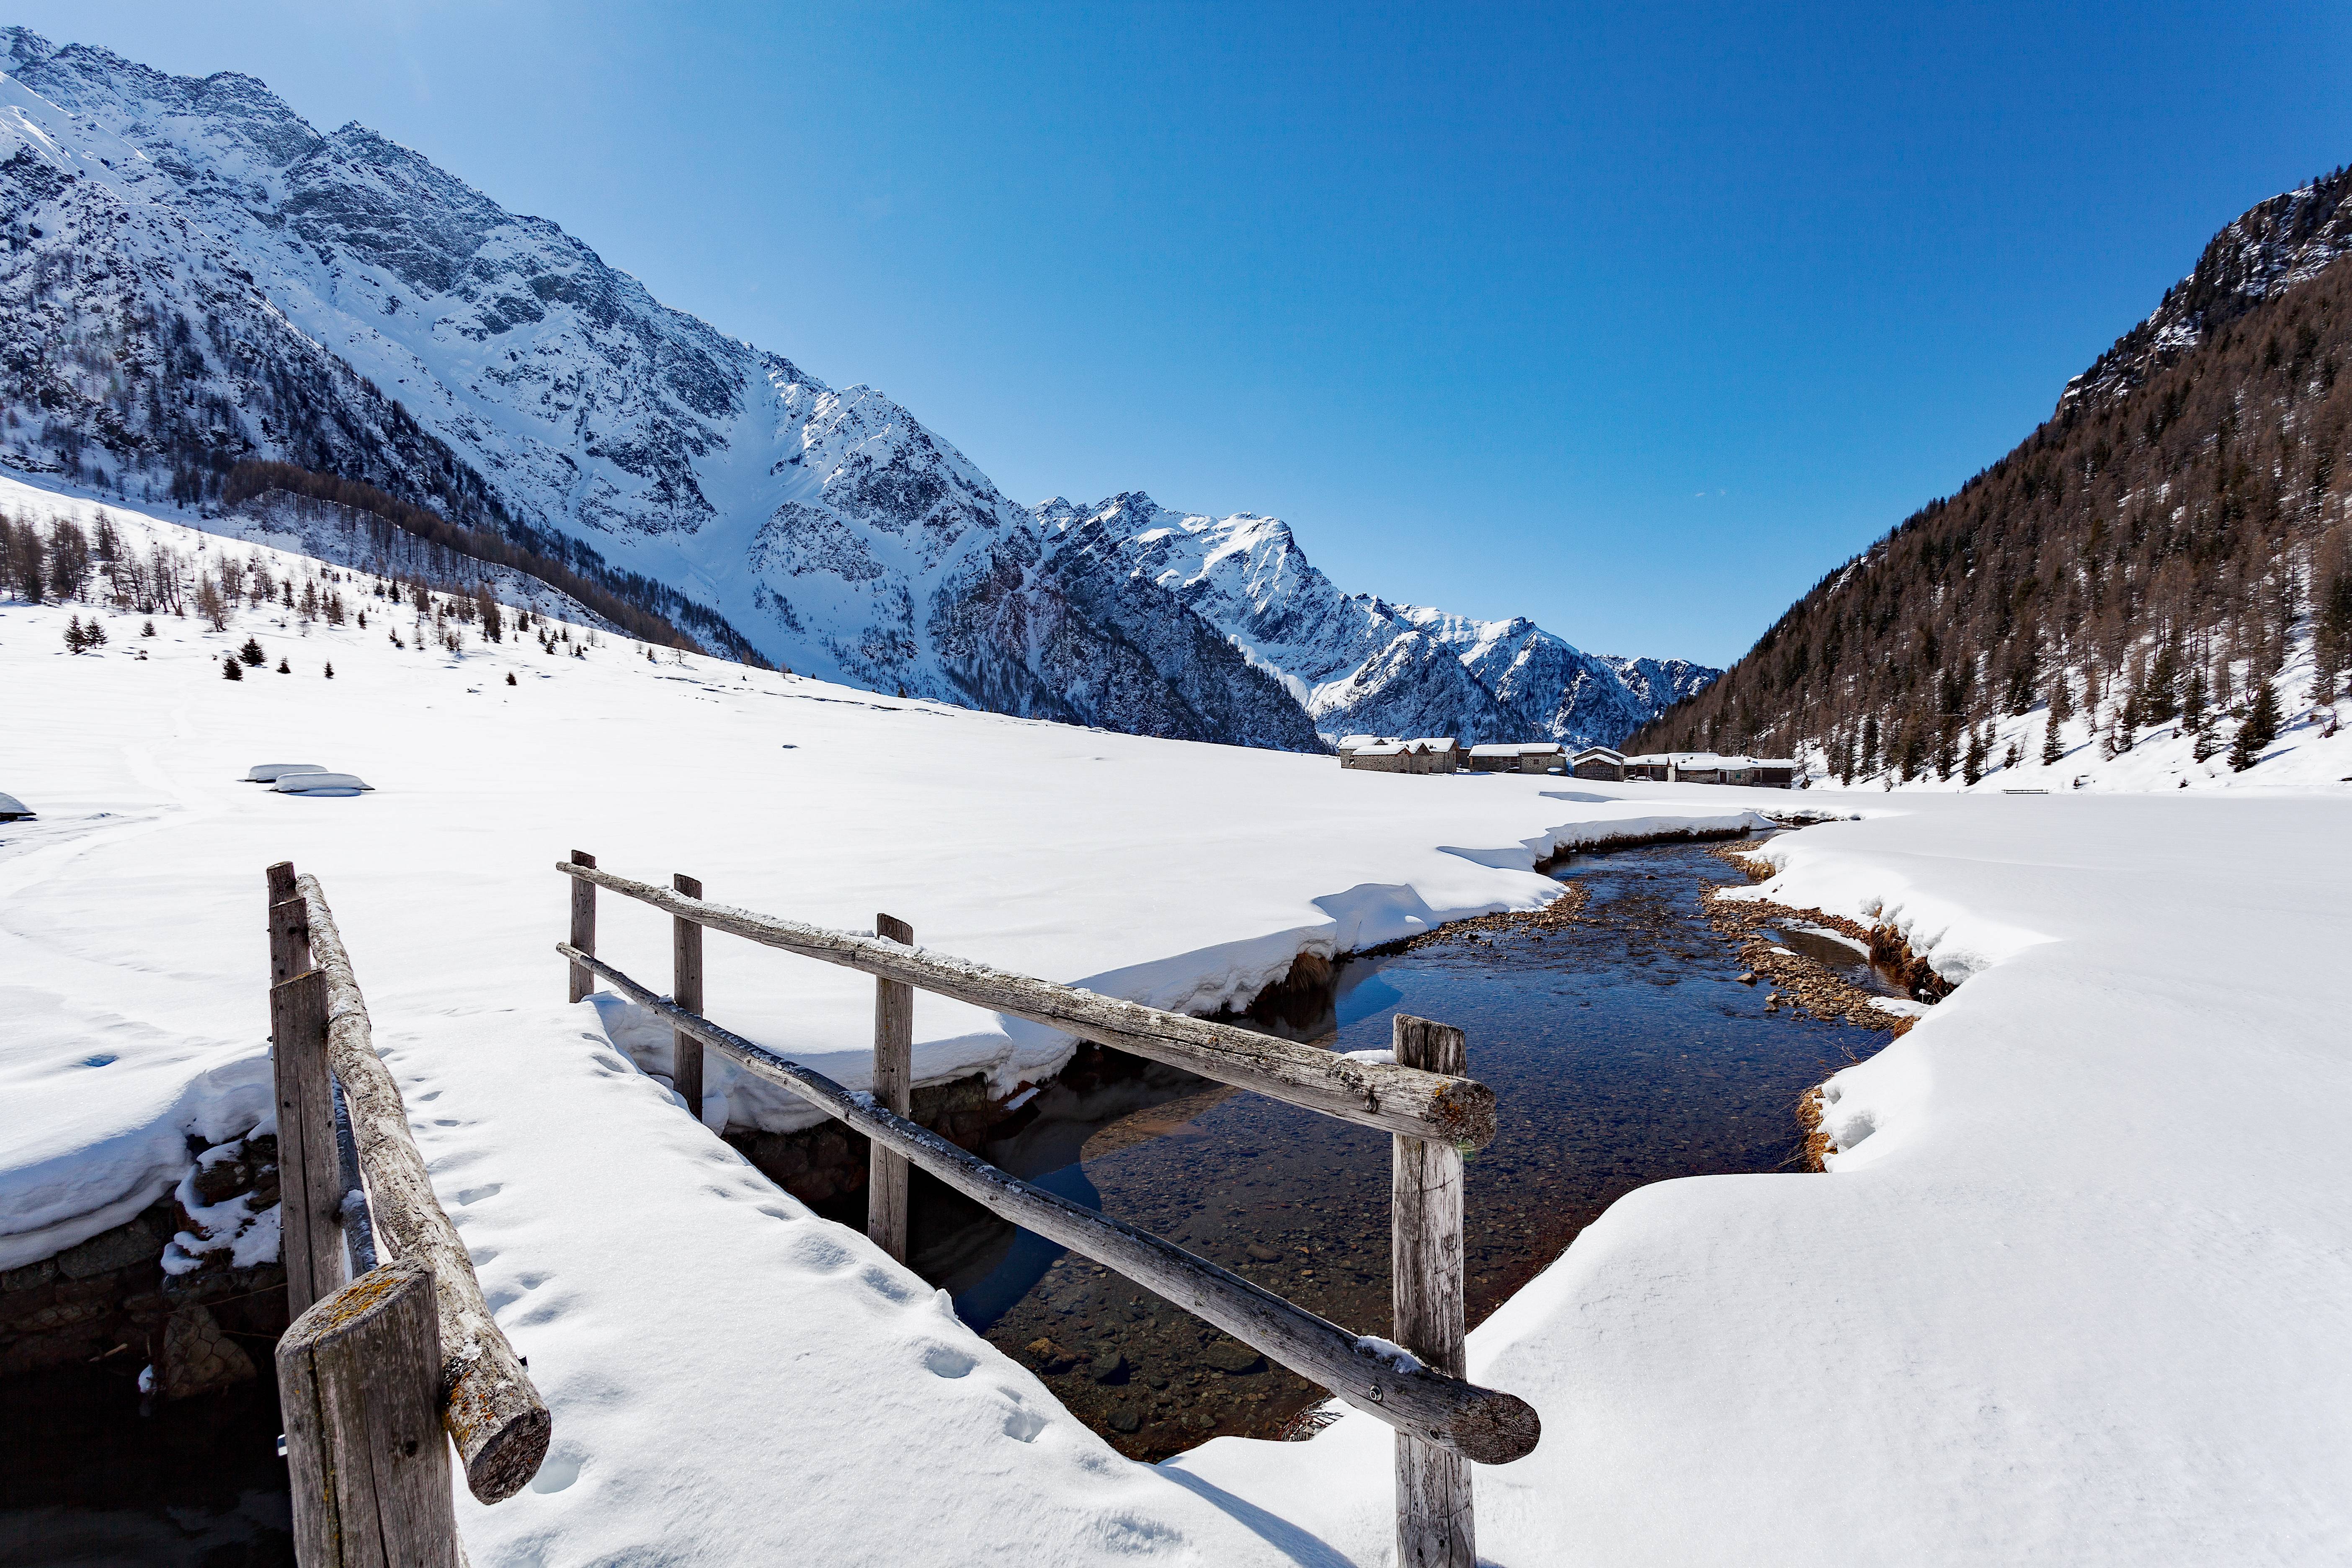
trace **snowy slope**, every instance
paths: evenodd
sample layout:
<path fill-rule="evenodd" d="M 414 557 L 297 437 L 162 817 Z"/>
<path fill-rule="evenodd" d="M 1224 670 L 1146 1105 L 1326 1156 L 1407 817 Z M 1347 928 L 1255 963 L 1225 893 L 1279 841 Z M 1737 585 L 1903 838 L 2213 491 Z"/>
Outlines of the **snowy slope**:
<path fill-rule="evenodd" d="M 717 612 L 763 654 L 795 669 L 868 688 L 1154 734 L 1312 751 L 1318 727 L 1614 740 L 1657 703 L 1571 648 L 1561 689 L 1515 692 L 1507 711 L 1434 658 L 1390 605 L 1339 596 L 1300 560 L 1296 636 L 1263 638 L 1267 612 L 1178 594 L 1188 575 L 1143 571 L 1132 540 L 1062 550 L 1056 521 L 1012 504 L 964 455 L 872 387 L 838 388 L 659 301 L 550 221 L 514 215 L 422 157 L 354 123 L 321 135 L 250 77 L 173 78 L 100 49 L 56 46 L 20 28 L 0 31 L 0 295 L 16 402 L 42 412 L 5 430 L 0 456 L 16 467 L 191 500 L 229 460 L 261 454 L 366 481 L 422 505 L 566 537 Z M 1260 679 L 1232 645 L 1287 647 Z"/>
<path fill-rule="evenodd" d="M 1623 727 L 1624 694 L 1612 690 L 1556 723 L 1554 692 L 1509 717 L 1421 648 L 1385 605 L 1362 600 L 1333 647 L 1362 647 L 1343 667 L 1320 658 L 1321 705 L 1278 664 L 1257 676 L 1233 646 L 1239 624 L 1193 616 L 1163 573 L 1137 574 L 1122 548 L 1073 549 L 902 406 L 868 386 L 837 387 L 659 301 L 550 221 L 514 215 L 422 157 L 354 123 L 321 135 L 250 77 L 173 78 L 97 48 L 55 45 L 20 28 L 0 31 L 0 328 L 16 374 L 7 395 L 40 414 L 0 432 L 0 460 L 144 496 L 194 500 L 232 459 L 267 455 L 362 480 L 467 520 L 510 523 L 584 543 L 603 563 L 674 587 L 790 668 L 879 690 L 1169 736 L 1314 751 L 1319 728 L 1611 736 Z"/>
<path fill-rule="evenodd" d="M 1468 743 L 1549 739 L 1570 744 L 1614 743 L 1720 673 L 1683 661 L 1632 660 L 1589 655 L 1523 618 L 1485 623 L 1339 591 L 1306 557 L 1282 520 L 1244 513 L 1220 519 L 1167 510 L 1141 492 L 1128 492 L 1083 509 L 1057 496 L 1034 509 L 1052 544 L 1072 542 L 1161 586 L 1234 643 L 1255 665 L 1279 677 L 1328 739 L 1352 732 L 1456 735 Z"/>
<path fill-rule="evenodd" d="M 855 929 L 888 910 L 940 948 L 1170 1005 L 1213 1009 L 1285 973 L 1294 954 L 1360 946 L 1476 910 L 1533 906 L 1555 886 L 1527 869 L 1542 849 L 1791 805 L 1780 792 L 1345 773 L 1326 759 L 1092 733 L 603 644 L 581 659 L 469 639 L 461 654 L 248 610 L 225 633 L 98 612 L 112 638 L 97 655 L 68 655 L 61 625 L 91 608 L 0 603 L 0 679 L 11 720 L 0 784 L 43 813 L 0 831 L 0 1213 L 40 1220 L 52 1247 L 185 1158 L 184 1132 L 234 1130 L 264 1110 L 262 866 L 286 857 L 325 879 L 437 1187 L 556 1414 L 556 1449 L 539 1484 L 496 1510 L 460 1503 L 474 1562 L 1385 1563 L 1389 1436 L 1350 1416 L 1307 1444 L 1214 1442 L 1166 1467 L 1121 1460 L 861 1237 L 814 1219 L 698 1127 L 631 1052 L 653 1029 L 612 1000 L 562 1005 L 563 885 L 550 864 L 574 845 L 623 869 L 699 873 L 716 897 Z M 2333 1562 L 2352 1527 L 2339 1478 L 2352 1468 L 2352 1219 L 2333 1158 L 2352 1077 L 2336 984 L 2352 870 L 2352 801 L 2306 796 L 1998 798 L 1818 793 L 1805 800 L 1869 814 L 1776 841 L 1773 897 L 1895 923 L 1961 988 L 1888 1051 L 1836 1079 L 1834 1173 L 1669 1181 L 1629 1196 L 1471 1338 L 1471 1370 L 1536 1402 L 1546 1437 L 1527 1461 L 1477 1474 L 1482 1559 L 1500 1564 L 1636 1563 Z M 740 942 L 708 950 L 709 1005 L 722 1021 L 855 1083 L 871 1036 L 871 984 Z M 982 1070 L 1006 1087 L 1056 1062 L 1067 1045 L 927 997 L 916 1010 L 919 1077 Z M 296 800 L 236 782 L 262 759 L 349 766 L 379 787 L 354 800 Z M 606 900 L 600 947 L 657 982 L 669 948 L 659 915 Z M 220 679 L 220 655 L 250 634 L 293 669 Z M 194 554 L 221 543 L 164 523 L 124 522 L 125 534 Z M 93 511 L 1 480 L 0 503 L 16 514 Z M 718 1084 L 705 1120 L 762 1110 Z"/>
<path fill-rule="evenodd" d="M 1042 577 L 1036 524 L 959 452 L 873 388 L 836 389 L 655 299 L 550 222 L 512 215 L 421 157 L 354 124 L 320 136 L 251 78 L 173 79 L 96 48 L 54 47 L 16 28 L 0 36 L 0 223 L 9 230 L 0 281 L 17 398 L 46 412 L 9 431 L 12 463 L 118 484 L 131 495 L 187 494 L 234 457 L 265 454 L 345 475 L 460 516 L 470 509 L 587 542 L 609 564 L 668 584 L 720 613 L 763 654 L 798 669 L 871 688 L 1152 733 L 1314 750 L 1313 727 L 1213 636 L 1183 640 L 1178 668 L 1158 667 L 1125 625 L 1185 620 L 1146 586 L 1100 585 L 1127 600 L 1125 623 L 1088 613 L 1088 595 Z"/>
<path fill-rule="evenodd" d="M 2107 694 L 2093 710 L 2081 710 L 2059 725 L 2059 752 L 2052 762 L 2043 760 L 2050 728 L 2047 703 L 2035 703 L 2025 714 L 1999 714 L 1987 721 L 1986 771 L 1973 784 L 1960 770 L 1946 780 L 1931 770 L 1907 781 L 1892 766 L 1854 781 L 1855 787 L 1907 792 L 2043 793 L 2314 790 L 2352 795 L 2352 696 L 2314 703 L 2315 630 L 2307 615 L 2291 629 L 2280 670 L 2271 680 L 2281 710 L 2278 734 L 2243 771 L 2232 766 L 2231 743 L 2238 725 L 2227 714 L 2214 714 L 2201 738 L 2177 720 L 2129 732 L 2129 743 L 2120 745 L 2119 700 Z M 1805 760 L 1816 781 L 1830 783 L 1832 764 L 1818 747 L 1806 749 Z M 2068 678 L 2078 690 L 2084 686 L 2081 671 L 2070 668 Z M 2251 679 L 2252 671 L 2242 664 L 2234 678 Z"/>

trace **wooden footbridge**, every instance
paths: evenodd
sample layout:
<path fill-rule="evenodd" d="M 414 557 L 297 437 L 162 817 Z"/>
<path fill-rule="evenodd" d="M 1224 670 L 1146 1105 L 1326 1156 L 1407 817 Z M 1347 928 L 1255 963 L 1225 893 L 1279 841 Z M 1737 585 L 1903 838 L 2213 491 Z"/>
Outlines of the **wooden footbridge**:
<path fill-rule="evenodd" d="M 706 900 L 696 879 L 679 875 L 666 888 L 614 874 L 579 850 L 555 868 L 572 881 L 568 997 L 579 1002 L 601 981 L 672 1026 L 674 1083 L 688 1109 L 700 1106 L 706 1048 L 798 1096 L 870 1141 L 869 1236 L 897 1259 L 906 1257 L 908 1170 L 919 1168 L 1001 1217 L 1120 1273 L 1395 1428 L 1397 1563 L 1413 1568 L 1473 1568 L 1475 1559 L 1470 1465 L 1509 1463 L 1536 1447 L 1540 1422 L 1524 1400 L 1465 1380 L 1463 1154 L 1495 1136 L 1495 1096 L 1467 1073 L 1464 1033 L 1422 1018 L 1397 1017 L 1392 1064 L 1365 1060 L 997 969 L 918 947 L 906 922 L 879 915 L 876 935 L 825 930 Z M 374 1053 L 356 982 L 315 879 L 270 868 L 273 988 L 290 1307 L 299 1315 L 278 1352 L 302 1564 L 458 1563 L 444 1427 L 478 1497 L 493 1503 L 527 1482 L 547 1449 L 551 1419 L 521 1362 L 491 1320 L 461 1242 L 434 1197 L 394 1083 Z M 1386 1338 L 1353 1332 L 1165 1240 L 1018 1179 L 910 1121 L 913 991 L 921 988 L 1391 1134 L 1393 1322 Z M 872 1090 L 856 1092 L 726 1029 L 704 1015 L 702 936 L 706 929 L 873 975 L 877 986 Z M 597 953 L 598 889 L 647 904 L 672 916 L 672 985 L 665 997 Z"/>

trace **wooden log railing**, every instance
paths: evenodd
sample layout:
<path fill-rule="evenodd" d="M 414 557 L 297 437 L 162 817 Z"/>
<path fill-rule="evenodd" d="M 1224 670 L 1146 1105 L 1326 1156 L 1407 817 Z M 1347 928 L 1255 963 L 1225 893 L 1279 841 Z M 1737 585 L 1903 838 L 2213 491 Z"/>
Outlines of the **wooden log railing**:
<path fill-rule="evenodd" d="M 1014 973 L 877 937 L 787 921 L 696 898 L 598 869 L 591 857 L 556 864 L 566 877 L 613 890 L 702 926 L 1021 1018 L 1359 1124 L 1474 1149 L 1491 1142 L 1495 1130 L 1495 1098 L 1487 1086 L 1467 1078 L 1349 1058 L 1322 1049 Z M 593 907 L 584 921 L 575 901 L 572 926 L 591 938 L 572 944 L 583 952 L 594 952 Z"/>
<path fill-rule="evenodd" d="M 517 1353 L 491 1318 L 465 1247 L 434 1194 L 396 1084 L 373 1047 L 371 1022 L 344 944 L 318 880 L 283 863 L 268 868 L 273 1068 L 278 1087 L 282 1247 L 292 1321 L 275 1354 L 294 1502 L 298 1561 L 304 1566 L 461 1563 L 448 1478 L 448 1445 L 453 1442 L 470 1491 L 486 1504 L 509 1498 L 537 1473 L 552 1431 L 550 1415 Z"/>
<path fill-rule="evenodd" d="M 572 941 L 557 944 L 576 1002 L 596 977 L 667 1021 L 679 1042 L 690 1038 L 867 1136 L 872 1152 L 869 1235 L 896 1258 L 906 1256 L 905 1171 L 918 1167 L 997 1215 L 1124 1275 L 1396 1428 L 1396 1562 L 1418 1568 L 1473 1568 L 1476 1560 L 1469 1463 L 1505 1464 L 1530 1453 L 1541 1436 L 1538 1414 L 1518 1397 L 1465 1381 L 1462 1154 L 1494 1136 L 1494 1095 L 1468 1077 L 1462 1031 L 1402 1015 L 1395 1020 L 1393 1064 L 1370 1062 L 1013 973 L 914 947 L 907 924 L 883 914 L 872 937 L 791 922 L 704 900 L 689 878 L 667 889 L 597 868 L 593 858 L 579 851 L 557 868 L 573 879 Z M 908 1120 L 914 989 L 951 996 L 1392 1134 L 1393 1342 L 1357 1335 L 1160 1237 L 1022 1181 Z M 665 998 L 595 954 L 594 887 L 619 892 L 690 923 L 869 973 L 877 980 L 873 1090 L 860 1094 L 724 1028 L 701 1014 L 700 951 L 678 939 L 673 995 Z"/>

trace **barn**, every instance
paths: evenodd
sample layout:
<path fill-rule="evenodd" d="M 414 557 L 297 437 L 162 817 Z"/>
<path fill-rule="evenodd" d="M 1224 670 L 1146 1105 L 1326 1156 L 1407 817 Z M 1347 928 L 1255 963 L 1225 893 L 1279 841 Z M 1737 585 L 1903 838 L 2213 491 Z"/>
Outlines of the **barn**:
<path fill-rule="evenodd" d="M 1501 743 L 1474 746 L 1466 752 L 1466 765 L 1469 771 L 1532 773 L 1546 773 L 1561 765 L 1565 749 L 1556 743 Z"/>

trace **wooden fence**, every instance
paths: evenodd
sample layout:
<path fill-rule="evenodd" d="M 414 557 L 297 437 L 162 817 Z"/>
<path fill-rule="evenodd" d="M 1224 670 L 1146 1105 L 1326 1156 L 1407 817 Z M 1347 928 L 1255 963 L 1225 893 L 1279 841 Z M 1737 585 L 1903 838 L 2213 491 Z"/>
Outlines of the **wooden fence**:
<path fill-rule="evenodd" d="M 681 875 L 668 889 L 599 869 L 593 856 L 577 850 L 556 868 L 572 880 L 571 940 L 556 949 L 570 963 L 569 997 L 579 1002 L 600 978 L 672 1025 L 675 1080 L 695 1086 L 685 1103 L 698 1111 L 706 1046 L 863 1133 L 871 1141 L 869 1235 L 896 1258 L 905 1258 L 907 1169 L 917 1166 L 999 1215 L 1126 1276 L 1396 1428 L 1397 1563 L 1416 1568 L 1470 1568 L 1475 1562 L 1469 1463 L 1504 1464 L 1531 1452 L 1540 1436 L 1537 1412 L 1515 1395 L 1469 1384 L 1464 1377 L 1463 1153 L 1494 1137 L 1494 1094 L 1467 1077 L 1464 1033 L 1423 1019 L 1397 1017 L 1393 1065 L 1368 1061 L 992 968 L 916 947 L 906 922 L 879 915 L 875 936 L 812 927 L 703 900 L 699 883 Z M 913 989 L 946 995 L 1392 1134 L 1392 1341 L 1357 1335 L 1163 1239 L 1019 1180 L 908 1121 Z M 874 1088 L 857 1094 L 703 1017 L 700 932 L 707 928 L 870 974 L 877 980 Z M 666 998 L 596 955 L 596 889 L 603 887 L 673 916 L 673 995 Z"/>
<path fill-rule="evenodd" d="M 535 1475 L 551 1439 L 551 1417 L 520 1360 L 490 1316 L 465 1247 L 433 1192 L 397 1087 L 373 1048 L 369 1017 L 344 945 L 317 879 L 282 862 L 268 868 L 272 1051 L 278 1108 L 282 1235 L 291 1322 L 275 1354 L 293 1499 L 297 1560 L 303 1568 L 462 1564 L 448 1466 L 452 1441 L 472 1494 L 488 1504 L 510 1497 Z"/>

